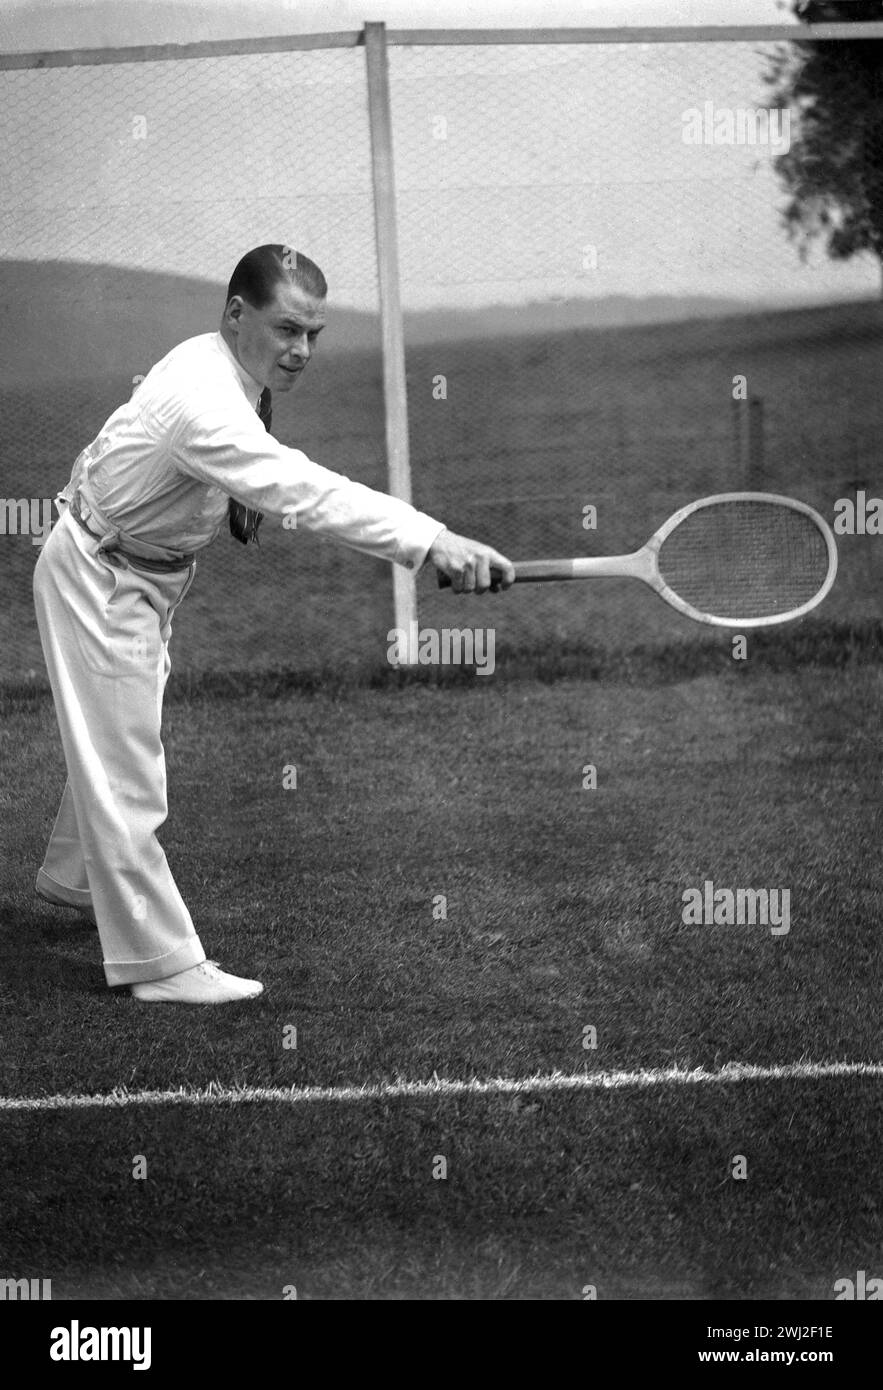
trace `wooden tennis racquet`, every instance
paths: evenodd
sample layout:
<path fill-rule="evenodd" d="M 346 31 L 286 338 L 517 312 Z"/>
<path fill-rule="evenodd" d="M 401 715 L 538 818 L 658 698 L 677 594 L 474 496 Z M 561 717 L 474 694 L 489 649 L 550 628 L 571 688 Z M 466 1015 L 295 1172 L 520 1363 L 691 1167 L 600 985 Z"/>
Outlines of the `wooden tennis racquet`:
<path fill-rule="evenodd" d="M 677 611 L 698 622 L 740 628 L 769 626 L 794 620 L 819 605 L 833 586 L 837 570 L 837 551 L 833 533 L 819 513 L 802 501 L 774 494 L 745 492 L 719 494 L 699 499 L 674 512 L 641 549 L 626 555 L 533 560 L 514 564 L 516 582 L 539 582 L 618 577 L 642 580 Z M 450 579 L 439 572 L 439 587 L 450 587 Z"/>

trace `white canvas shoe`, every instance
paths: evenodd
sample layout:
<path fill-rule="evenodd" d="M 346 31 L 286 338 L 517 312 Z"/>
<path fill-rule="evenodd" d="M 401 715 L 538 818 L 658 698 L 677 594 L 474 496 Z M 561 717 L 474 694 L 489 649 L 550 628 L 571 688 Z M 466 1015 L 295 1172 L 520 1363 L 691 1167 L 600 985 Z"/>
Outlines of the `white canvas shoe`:
<path fill-rule="evenodd" d="M 149 1002 L 173 1002 L 191 1004 L 217 1004 L 255 998 L 263 992 L 263 985 L 258 981 L 237 977 L 223 971 L 212 961 L 207 961 L 165 979 L 134 983 L 130 986 L 132 995 L 139 1000 Z"/>

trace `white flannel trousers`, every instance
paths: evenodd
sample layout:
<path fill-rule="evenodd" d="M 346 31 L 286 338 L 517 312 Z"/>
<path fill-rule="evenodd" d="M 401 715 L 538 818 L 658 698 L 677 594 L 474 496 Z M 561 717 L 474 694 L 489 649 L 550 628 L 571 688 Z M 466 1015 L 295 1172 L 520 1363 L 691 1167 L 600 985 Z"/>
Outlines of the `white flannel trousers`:
<path fill-rule="evenodd" d="M 94 906 L 108 985 L 114 986 L 170 976 L 202 962 L 206 956 L 155 833 L 167 818 L 166 767 L 161 735 L 162 700 L 170 666 L 168 652 L 172 615 L 192 582 L 194 567 L 168 574 L 135 569 L 123 557 L 99 554 L 99 544 L 65 510 L 44 545 L 35 567 L 34 590 L 37 620 L 67 766 L 67 781 L 37 885 L 73 903 Z"/>

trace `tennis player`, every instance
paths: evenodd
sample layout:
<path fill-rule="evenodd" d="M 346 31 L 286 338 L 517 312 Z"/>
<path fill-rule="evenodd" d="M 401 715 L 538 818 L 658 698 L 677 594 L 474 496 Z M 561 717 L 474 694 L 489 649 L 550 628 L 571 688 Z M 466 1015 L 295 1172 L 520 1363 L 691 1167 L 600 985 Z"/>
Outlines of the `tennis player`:
<path fill-rule="evenodd" d="M 450 578 L 456 591 L 482 593 L 514 582 L 511 562 L 488 546 L 458 535 L 413 507 L 328 470 L 268 434 L 269 395 L 291 390 L 311 358 L 326 317 L 326 281 L 313 261 L 281 245 L 265 245 L 246 254 L 232 274 L 219 331 L 183 341 L 156 365 L 76 460 L 70 481 L 58 500 L 62 513 L 36 562 L 34 586 L 37 619 L 67 765 L 67 783 L 35 889 L 42 898 L 83 912 L 97 924 L 108 985 L 127 986 L 138 1001 L 215 1004 L 257 997 L 263 984 L 225 972 L 207 957 L 156 836 L 167 815 L 166 772 L 161 733 L 162 699 L 170 668 L 168 649 L 173 614 L 192 584 L 197 554 L 212 542 L 226 522 L 238 540 L 253 539 L 263 513 L 294 516 L 296 526 L 333 537 L 344 545 L 417 571 L 428 561 Z"/>

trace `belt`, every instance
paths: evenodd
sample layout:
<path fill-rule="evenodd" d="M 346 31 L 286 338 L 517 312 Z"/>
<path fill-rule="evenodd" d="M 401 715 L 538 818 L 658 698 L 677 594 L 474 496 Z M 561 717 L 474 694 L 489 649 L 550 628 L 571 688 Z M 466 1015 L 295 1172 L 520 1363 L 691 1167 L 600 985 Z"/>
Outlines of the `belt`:
<path fill-rule="evenodd" d="M 118 553 L 130 564 L 136 568 L 155 573 L 171 573 L 190 568 L 195 558 L 194 553 L 184 554 L 178 559 L 164 559 L 136 553 L 134 547 L 139 546 L 146 548 L 146 543 L 134 541 L 112 527 L 104 534 L 92 530 L 82 515 L 80 494 L 76 492 L 69 505 L 70 514 L 83 530 L 92 537 L 100 541 L 99 551 L 106 553 Z M 92 508 L 86 503 L 91 515 Z"/>

